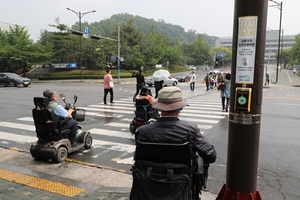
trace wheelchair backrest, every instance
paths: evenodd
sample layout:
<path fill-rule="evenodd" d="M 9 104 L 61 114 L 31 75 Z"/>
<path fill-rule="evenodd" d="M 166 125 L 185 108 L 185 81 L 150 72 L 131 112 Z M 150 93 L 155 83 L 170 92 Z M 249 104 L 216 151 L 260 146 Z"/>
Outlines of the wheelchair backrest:
<path fill-rule="evenodd" d="M 136 119 L 139 121 L 147 121 L 149 117 L 148 114 L 150 110 L 150 105 L 149 100 L 145 99 L 136 99 L 136 101 L 135 105 L 136 109 L 135 113 L 136 115 Z"/>
<path fill-rule="evenodd" d="M 140 160 L 144 160 L 153 162 L 158 163 L 169 163 L 184 164 L 188 166 L 192 166 L 192 156 L 193 156 L 191 144 L 189 141 L 179 144 L 165 143 L 161 143 L 145 142 L 137 141 L 137 144 L 135 154 L 135 159 L 136 161 Z"/>
<path fill-rule="evenodd" d="M 57 134 L 52 120 L 52 116 L 51 112 L 47 109 L 47 105 L 49 104 L 49 100 L 47 98 L 43 97 L 34 97 L 34 103 L 35 107 L 32 111 L 32 115 L 34 120 L 34 124 L 36 129 L 37 137 L 43 142 L 45 142 L 58 139 L 57 138 Z"/>

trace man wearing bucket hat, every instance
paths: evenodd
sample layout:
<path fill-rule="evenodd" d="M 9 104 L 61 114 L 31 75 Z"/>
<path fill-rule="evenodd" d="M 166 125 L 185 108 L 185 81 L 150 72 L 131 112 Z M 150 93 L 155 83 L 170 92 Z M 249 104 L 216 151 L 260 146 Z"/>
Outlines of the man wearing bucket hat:
<path fill-rule="evenodd" d="M 152 107 L 160 111 L 162 116 L 156 120 L 156 122 L 145 125 L 137 129 L 136 134 L 136 139 L 140 141 L 151 142 L 161 142 L 168 143 L 185 142 L 189 137 L 193 145 L 193 149 L 195 149 L 195 156 L 197 154 L 202 157 L 205 163 L 211 163 L 215 162 L 216 158 L 216 152 L 213 146 L 204 138 L 196 124 L 192 124 L 188 122 L 180 120 L 178 117 L 181 110 L 186 106 L 188 106 L 187 102 L 184 101 L 182 97 L 182 91 L 177 87 L 164 87 L 159 91 L 157 100 L 153 102 Z"/>

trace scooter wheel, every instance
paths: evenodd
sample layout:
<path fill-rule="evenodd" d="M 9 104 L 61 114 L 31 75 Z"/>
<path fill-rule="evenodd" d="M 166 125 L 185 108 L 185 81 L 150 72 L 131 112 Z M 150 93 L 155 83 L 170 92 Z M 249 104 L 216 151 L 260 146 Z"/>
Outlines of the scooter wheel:
<path fill-rule="evenodd" d="M 66 147 L 62 146 L 58 148 L 57 153 L 57 154 L 54 159 L 55 159 L 56 162 L 60 163 L 66 160 L 66 159 L 68 155 L 68 151 Z"/>
<path fill-rule="evenodd" d="M 136 127 L 134 123 L 132 121 L 129 126 L 129 129 L 132 134 L 134 134 L 136 130 Z"/>
<path fill-rule="evenodd" d="M 87 149 L 91 148 L 93 140 L 91 135 L 89 133 L 86 137 L 84 144 L 84 147 Z"/>

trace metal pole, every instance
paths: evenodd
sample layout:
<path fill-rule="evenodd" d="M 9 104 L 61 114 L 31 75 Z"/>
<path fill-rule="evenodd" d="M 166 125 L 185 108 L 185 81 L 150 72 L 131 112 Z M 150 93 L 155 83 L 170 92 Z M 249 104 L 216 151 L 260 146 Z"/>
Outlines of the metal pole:
<path fill-rule="evenodd" d="M 83 80 L 83 76 L 82 61 L 82 35 L 80 35 L 80 45 L 79 60 L 79 66 L 81 70 L 81 83 Z M 81 20 L 82 16 L 80 10 L 78 14 L 79 18 L 79 30 L 81 33 L 82 29 Z"/>
<path fill-rule="evenodd" d="M 95 10 L 87 12 L 81 13 L 81 11 L 77 12 L 69 8 L 65 8 L 68 10 L 76 14 L 79 18 L 79 32 L 83 33 L 82 32 L 82 25 L 81 20 L 84 15 L 94 12 L 96 12 Z M 83 75 L 82 60 L 82 35 L 78 35 L 80 36 L 80 42 L 79 46 L 80 44 L 79 59 L 79 67 L 81 70 L 81 83 L 83 80 Z"/>
<path fill-rule="evenodd" d="M 215 200 L 261 200 L 260 194 L 257 190 L 257 179 L 258 163 L 261 115 L 263 84 L 263 77 L 266 34 L 268 0 L 235 0 L 232 52 L 232 56 L 230 104 L 228 138 L 226 182 Z"/>
<path fill-rule="evenodd" d="M 281 30 L 282 14 L 282 2 L 278 5 L 280 5 L 279 10 L 280 8 L 280 16 L 279 31 L 278 46 L 277 62 L 276 77 L 276 85 L 278 82 L 278 74 L 280 59 L 280 50 L 281 34 Z"/>
<path fill-rule="evenodd" d="M 118 25 L 118 81 L 120 84 L 120 28 Z"/>

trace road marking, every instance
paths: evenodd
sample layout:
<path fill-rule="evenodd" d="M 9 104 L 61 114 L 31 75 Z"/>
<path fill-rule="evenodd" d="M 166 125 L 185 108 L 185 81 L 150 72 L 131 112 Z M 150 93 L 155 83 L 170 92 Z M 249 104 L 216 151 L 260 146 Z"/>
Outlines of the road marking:
<path fill-rule="evenodd" d="M 134 135 L 129 132 L 129 131 L 127 132 L 117 131 L 105 129 L 94 128 L 89 130 L 92 134 L 97 135 L 101 135 L 113 137 L 126 138 L 130 139 L 134 139 Z M 125 126 L 128 128 L 129 126 L 130 125 Z"/>
<path fill-rule="evenodd" d="M 10 128 L 21 129 L 30 131 L 34 131 L 36 130 L 34 125 L 28 125 L 16 123 L 8 122 L 2 121 L 4 122 L 0 122 L 0 126 Z"/>
<path fill-rule="evenodd" d="M 286 103 L 275 103 L 273 104 L 278 105 L 291 106 L 300 106 L 300 104 L 296 104 Z"/>
<path fill-rule="evenodd" d="M 288 78 L 290 83 L 292 83 L 293 82 L 287 71 L 285 71 L 286 75 Z"/>

